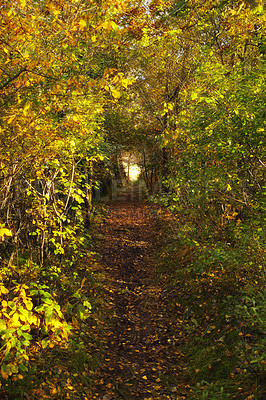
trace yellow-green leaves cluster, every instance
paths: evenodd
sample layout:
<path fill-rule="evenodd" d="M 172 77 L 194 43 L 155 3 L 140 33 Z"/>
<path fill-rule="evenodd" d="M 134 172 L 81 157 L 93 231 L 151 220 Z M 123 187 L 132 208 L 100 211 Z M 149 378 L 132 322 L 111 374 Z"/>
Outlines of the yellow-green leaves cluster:
<path fill-rule="evenodd" d="M 0 224 L 0 240 L 2 240 L 3 241 L 6 235 L 7 236 L 12 236 L 12 234 L 10 230 L 6 228 L 4 224 Z"/>
<path fill-rule="evenodd" d="M 42 288 L 36 286 L 18 285 L 9 290 L 1 283 L 0 288 L 1 303 L 0 320 L 1 354 L 0 362 L 1 368 L 1 375 L 6 380 L 10 375 L 25 372 L 30 360 L 30 355 L 42 348 L 51 347 L 67 339 L 70 329 L 68 325 L 64 322 L 62 313 L 59 306 L 48 292 Z"/>
<path fill-rule="evenodd" d="M 43 289 L 43 285 L 57 279 L 58 287 L 62 286 L 60 273 L 51 273 L 53 266 L 60 271 L 66 263 L 65 258 L 74 259 L 77 255 L 90 205 L 93 180 L 93 165 L 105 158 L 102 148 L 104 143 L 103 116 L 106 103 L 117 102 L 131 83 L 126 74 L 101 61 L 106 53 L 119 46 L 120 29 L 116 21 L 126 2 L 122 0 L 99 2 L 95 0 L 48 0 L 44 2 L 32 0 L 12 0 L 2 2 L 0 6 L 0 202 L 1 206 L 0 249 L 4 256 L 0 261 L 3 274 L 1 282 L 1 329 L 0 333 L 2 345 L 1 372 L 5 379 L 13 373 L 23 372 L 29 361 L 29 350 L 54 346 L 67 338 L 69 330 L 59 306 L 51 295 L 53 288 Z M 77 308 L 80 320 L 86 318 L 89 307 L 85 300 Z"/>

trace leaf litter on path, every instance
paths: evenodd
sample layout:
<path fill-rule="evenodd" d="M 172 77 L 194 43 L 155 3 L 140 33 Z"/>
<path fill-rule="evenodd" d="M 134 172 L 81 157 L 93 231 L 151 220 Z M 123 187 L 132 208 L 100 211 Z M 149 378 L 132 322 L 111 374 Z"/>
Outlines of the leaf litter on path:
<path fill-rule="evenodd" d="M 91 389 L 91 398 L 104 400 L 125 399 L 150 399 L 155 400 L 178 399 L 185 399 L 191 389 L 182 375 L 185 368 L 184 355 L 179 352 L 179 342 L 182 338 L 182 333 L 176 338 L 177 327 L 181 322 L 181 311 L 175 310 L 175 316 L 169 313 L 168 293 L 165 292 L 156 277 L 156 269 L 155 254 L 160 244 L 160 234 L 156 221 L 142 205 L 137 203 L 123 203 L 119 202 L 110 205 L 108 216 L 98 232 L 102 239 L 98 243 L 96 250 L 100 255 L 102 266 L 105 272 L 106 309 L 105 324 L 101 340 L 104 356 L 101 367 L 96 373 L 94 385 Z"/>

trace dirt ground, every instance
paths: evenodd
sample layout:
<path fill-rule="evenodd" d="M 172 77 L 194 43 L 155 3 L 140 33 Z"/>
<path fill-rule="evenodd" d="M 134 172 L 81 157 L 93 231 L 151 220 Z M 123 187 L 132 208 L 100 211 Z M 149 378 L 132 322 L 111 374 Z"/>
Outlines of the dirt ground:
<path fill-rule="evenodd" d="M 106 290 L 109 294 L 108 314 L 103 332 L 102 342 L 104 350 L 104 359 L 95 379 L 92 398 L 104 400 L 125 399 L 159 400 L 174 399 L 186 399 L 190 387 L 185 384 L 182 376 L 185 366 L 183 356 L 179 351 L 179 344 L 182 339 L 182 331 L 178 329 L 181 322 L 181 312 L 176 305 L 174 319 L 171 301 L 171 294 L 166 291 L 156 276 L 156 266 L 155 255 L 163 234 L 151 212 L 143 204 L 131 202 L 117 202 L 109 206 L 107 218 L 101 229 L 97 247 L 106 276 Z"/>

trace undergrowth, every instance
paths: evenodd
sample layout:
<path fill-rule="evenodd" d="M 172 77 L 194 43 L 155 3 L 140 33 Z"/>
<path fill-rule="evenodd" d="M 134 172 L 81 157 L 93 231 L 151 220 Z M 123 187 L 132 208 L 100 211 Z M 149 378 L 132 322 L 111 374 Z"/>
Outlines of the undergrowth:
<path fill-rule="evenodd" d="M 102 272 L 99 266 L 97 256 L 93 250 L 91 237 L 84 231 L 82 237 L 82 246 L 76 251 L 69 249 L 65 254 L 64 260 L 52 262 L 44 268 L 39 268 L 35 264 L 34 269 L 38 283 L 38 290 L 40 291 L 40 280 L 46 288 L 40 305 L 48 303 L 49 307 L 53 304 L 60 312 L 60 319 L 68 328 L 69 334 L 66 340 L 59 340 L 56 331 L 54 332 L 55 338 L 51 336 L 51 332 L 35 328 L 31 328 L 27 352 L 28 361 L 25 370 L 21 370 L 6 379 L 1 379 L 0 398 L 4 400 L 45 398 L 50 399 L 90 399 L 90 385 L 95 371 L 99 365 L 101 357 L 101 318 L 103 303 L 101 296 L 102 288 Z M 27 277 L 32 275 L 33 266 L 20 268 L 19 285 L 27 283 Z M 35 309 L 36 304 L 33 304 L 33 312 Z M 47 345 L 43 345 L 46 339 Z M 54 322 L 54 316 L 51 317 Z"/>
<path fill-rule="evenodd" d="M 215 230 L 206 224 L 203 215 L 199 215 L 196 222 L 189 213 L 175 214 L 162 207 L 160 214 L 161 223 L 165 232 L 165 242 L 160 254 L 158 265 L 159 279 L 164 279 L 166 287 L 171 293 L 171 302 L 183 310 L 183 335 L 186 339 L 182 343 L 182 350 L 188 360 L 187 374 L 192 383 L 192 392 L 191 399 L 246 399 L 261 400 L 265 398 L 265 321 L 265 288 L 264 249 L 261 231 L 248 231 L 248 225 L 240 221 L 227 221 L 223 225 L 217 223 Z"/>

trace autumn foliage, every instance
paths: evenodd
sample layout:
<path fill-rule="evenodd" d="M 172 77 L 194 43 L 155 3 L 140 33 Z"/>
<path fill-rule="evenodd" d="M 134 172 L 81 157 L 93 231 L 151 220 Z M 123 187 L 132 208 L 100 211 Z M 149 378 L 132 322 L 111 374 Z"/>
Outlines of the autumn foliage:
<path fill-rule="evenodd" d="M 100 224 L 93 200 L 94 190 L 101 184 L 109 184 L 121 174 L 120 156 L 126 151 L 136 152 L 150 200 L 169 230 L 169 243 L 164 242 L 158 269 L 162 275 L 167 275 L 168 288 L 178 299 L 178 282 L 183 282 L 180 304 L 186 307 L 185 289 L 199 305 L 197 310 L 188 302 L 185 320 L 188 336 L 199 329 L 199 339 L 193 342 L 196 350 L 190 354 L 192 366 L 190 373 L 191 382 L 201 399 L 216 399 L 237 396 L 225 383 L 232 373 L 231 364 L 236 363 L 236 370 L 243 378 L 246 394 L 253 396 L 261 393 L 262 370 L 265 365 L 262 336 L 265 331 L 265 317 L 263 313 L 265 273 L 265 81 L 265 6 L 263 1 L 200 1 L 54 0 L 10 0 L 0 4 L 0 297 L 1 375 L 4 383 L 11 379 L 15 382 L 30 374 L 40 354 L 46 354 L 56 346 L 66 349 L 66 344 L 93 312 L 90 307 L 98 287 L 92 272 L 97 260 L 91 235 L 91 223 Z M 202 293 L 210 286 L 210 296 L 218 296 L 211 312 L 207 314 L 208 302 Z M 216 345 L 202 348 L 204 335 L 215 337 Z M 207 366 L 221 365 L 217 373 Z M 203 333 L 203 326 L 208 316 L 210 322 Z M 232 346 L 223 346 L 232 337 Z M 233 322 L 238 327 L 232 335 Z M 233 352 L 233 363 L 227 363 Z M 228 326 L 224 331 L 221 327 L 223 322 Z"/>

